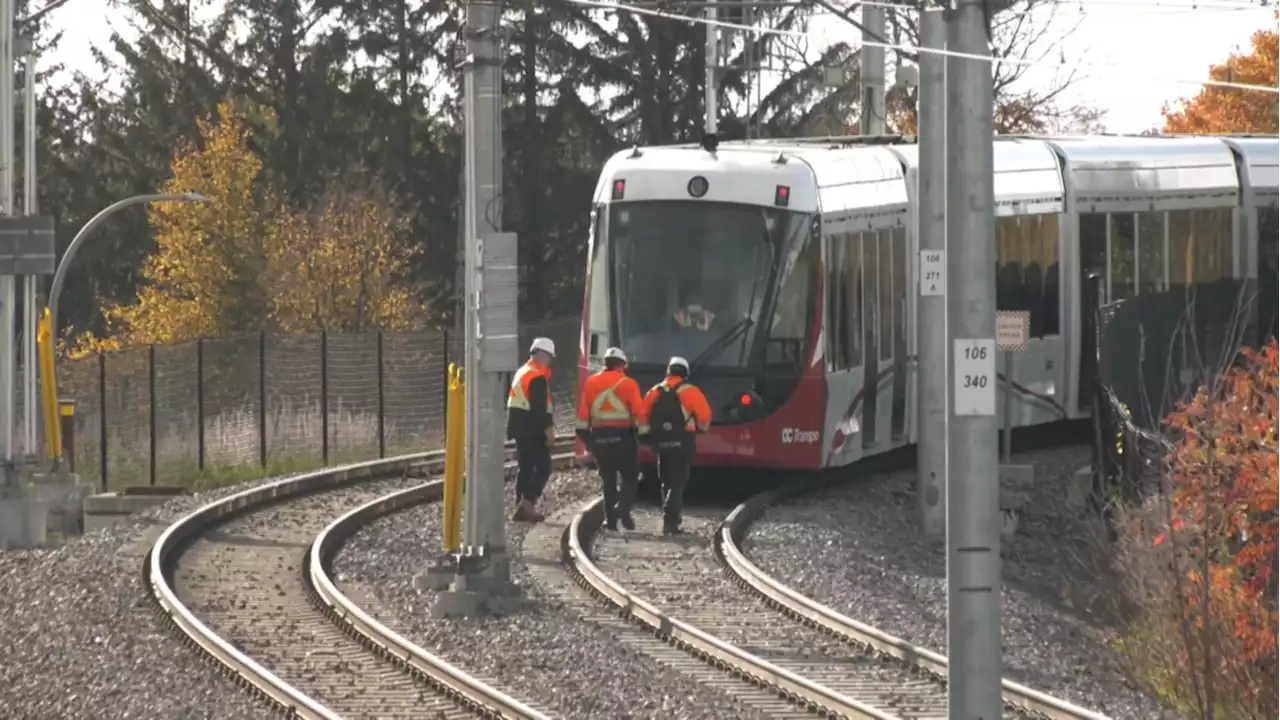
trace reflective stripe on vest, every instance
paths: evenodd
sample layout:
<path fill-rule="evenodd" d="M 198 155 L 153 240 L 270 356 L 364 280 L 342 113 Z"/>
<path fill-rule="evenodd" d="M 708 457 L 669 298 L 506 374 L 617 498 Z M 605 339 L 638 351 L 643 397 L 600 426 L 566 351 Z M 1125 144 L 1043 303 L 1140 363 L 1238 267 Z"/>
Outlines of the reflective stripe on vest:
<path fill-rule="evenodd" d="M 609 388 L 600 392 L 594 400 L 590 409 L 589 418 L 593 426 L 604 423 L 612 423 L 630 425 L 632 418 L 630 410 L 616 395 L 615 390 L 626 380 L 625 376 Z"/>
<path fill-rule="evenodd" d="M 518 369 L 513 378 L 507 404 L 507 409 L 520 409 L 526 411 L 531 409 L 524 382 L 525 376 L 532 372 L 539 376 L 546 377 L 528 362 Z M 552 411 L 552 401 L 548 381 L 547 392 L 547 411 L 549 415 Z M 529 378 L 531 383 L 533 378 Z"/>

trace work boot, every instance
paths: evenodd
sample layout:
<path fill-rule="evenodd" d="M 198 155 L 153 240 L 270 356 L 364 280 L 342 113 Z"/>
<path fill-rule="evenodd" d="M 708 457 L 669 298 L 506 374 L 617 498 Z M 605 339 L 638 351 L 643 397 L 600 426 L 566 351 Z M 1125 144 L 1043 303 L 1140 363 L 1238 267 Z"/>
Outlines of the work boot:
<path fill-rule="evenodd" d="M 686 533 L 677 525 L 664 525 L 662 532 L 664 536 L 680 536 Z"/>
<path fill-rule="evenodd" d="M 514 513 L 511 519 L 516 522 L 526 522 L 533 523 L 537 522 L 541 519 L 534 510 L 528 499 L 522 498 L 518 504 Z"/>
<path fill-rule="evenodd" d="M 618 522 L 617 518 L 613 517 L 608 517 L 603 524 L 604 528 L 609 531 L 616 532 L 618 528 Z"/>
<path fill-rule="evenodd" d="M 623 527 L 624 528 L 629 531 L 634 531 L 636 526 L 634 521 L 630 513 L 625 513 L 620 516 L 620 520 Z"/>

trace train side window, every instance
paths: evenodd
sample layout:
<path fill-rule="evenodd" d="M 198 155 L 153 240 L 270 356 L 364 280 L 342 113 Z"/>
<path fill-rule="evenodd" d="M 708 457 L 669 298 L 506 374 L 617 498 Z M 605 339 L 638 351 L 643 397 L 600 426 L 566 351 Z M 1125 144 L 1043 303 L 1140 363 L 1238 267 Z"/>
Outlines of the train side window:
<path fill-rule="evenodd" d="M 591 239 L 589 245 L 592 254 L 588 270 L 590 274 L 590 291 L 587 320 L 589 337 L 588 354 L 595 355 L 597 350 L 610 346 L 610 335 L 609 330 L 610 318 L 608 244 L 603 237 L 604 220 L 606 213 L 605 207 L 601 205 L 594 209 L 591 228 Z"/>
<path fill-rule="evenodd" d="M 893 275 L 893 230 L 880 230 L 878 234 L 879 244 L 878 262 L 879 286 L 878 305 L 879 327 L 879 359 L 883 361 L 891 360 L 893 356 L 894 295 L 895 291 Z"/>
<path fill-rule="evenodd" d="M 843 236 L 847 249 L 845 256 L 842 284 L 846 290 L 848 303 L 845 313 L 845 328 L 848 351 L 847 359 L 849 368 L 859 368 L 863 364 L 862 275 L 862 246 L 860 234 L 849 232 Z"/>
<path fill-rule="evenodd" d="M 1194 240 L 1192 218 L 1192 211 L 1179 210 L 1167 212 L 1167 235 L 1168 239 L 1167 254 L 1168 280 L 1171 287 L 1188 285 L 1196 281 L 1194 255 Z"/>
<path fill-rule="evenodd" d="M 1165 212 L 1145 212 L 1138 215 L 1138 295 L 1161 293 L 1167 290 L 1166 264 L 1167 256 L 1166 247 L 1167 243 Z"/>
<path fill-rule="evenodd" d="M 1018 217 L 996 217 L 996 260 L 995 273 L 998 310 L 1014 310 L 1018 309 L 1021 286 L 1021 272 L 1016 257 L 1017 253 Z M 1015 273 L 1019 276 L 1017 282 L 1012 278 Z"/>
<path fill-rule="evenodd" d="M 827 308 L 828 324 L 827 341 L 829 370 L 841 370 L 849 368 L 849 350 L 847 326 L 849 322 L 848 314 L 849 300 L 852 289 L 844 281 L 844 268 L 849 250 L 846 233 L 828 235 L 826 239 L 827 249 Z"/>
<path fill-rule="evenodd" d="M 1038 332 L 1032 334 L 1037 337 L 1060 335 L 1060 296 L 1059 235 L 1060 231 L 1059 214 L 1037 215 L 1040 253 L 1038 267 L 1028 267 L 1025 272 L 1028 278 L 1027 285 L 1034 288 L 1034 282 L 1030 279 L 1038 269 L 1041 277 L 1039 294 L 1033 292 L 1030 297 L 1033 329 L 1038 328 Z"/>
<path fill-rule="evenodd" d="M 864 337 L 864 359 L 867 364 L 877 362 L 879 354 L 876 350 L 880 342 L 877 336 L 879 325 L 879 290 L 880 278 L 878 272 L 878 234 L 874 232 L 863 232 L 860 238 L 862 246 L 862 290 L 861 294 Z"/>
<path fill-rule="evenodd" d="M 810 330 L 813 326 L 813 292 L 817 286 L 815 270 L 818 266 L 821 243 L 805 234 L 802 240 L 803 246 L 797 249 L 794 263 L 779 290 L 769 334 L 765 362 L 768 367 L 801 367 L 804 342 L 810 335 Z"/>
<path fill-rule="evenodd" d="M 1133 297 L 1135 293 L 1135 248 L 1136 244 L 1135 217 L 1133 213 L 1112 213 L 1109 217 L 1108 252 L 1108 303 Z"/>
<path fill-rule="evenodd" d="M 899 227 L 893 230 L 893 247 L 892 251 L 893 269 L 893 327 L 894 347 L 906 348 L 907 278 L 906 261 L 907 245 L 905 228 Z M 898 358 L 899 362 L 903 362 L 907 358 Z"/>
<path fill-rule="evenodd" d="M 1089 272 L 1104 274 L 1106 270 L 1106 251 L 1107 215 L 1102 213 L 1086 213 L 1079 216 L 1079 247 L 1082 276 Z"/>
<path fill-rule="evenodd" d="M 1212 282 L 1233 276 L 1233 253 L 1232 210 L 1228 208 L 1214 208 L 1193 211 L 1192 216 L 1193 235 L 1196 239 L 1194 253 L 1197 282 Z"/>

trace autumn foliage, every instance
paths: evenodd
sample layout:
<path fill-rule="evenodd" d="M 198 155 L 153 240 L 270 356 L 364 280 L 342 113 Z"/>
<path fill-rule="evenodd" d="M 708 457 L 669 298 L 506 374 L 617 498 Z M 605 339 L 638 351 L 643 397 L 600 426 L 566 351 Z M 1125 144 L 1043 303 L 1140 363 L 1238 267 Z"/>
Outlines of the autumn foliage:
<path fill-rule="evenodd" d="M 1280 360 L 1274 338 L 1261 352 L 1244 349 L 1231 369 L 1166 418 L 1168 453 L 1164 459 L 1167 475 L 1165 493 L 1125 521 L 1122 560 L 1128 579 L 1128 593 L 1142 610 L 1124 645 L 1138 680 L 1189 718 L 1275 718 L 1280 711 L 1276 678 L 1280 670 L 1277 655 L 1277 500 L 1280 478 L 1277 471 L 1278 364 Z"/>
<path fill-rule="evenodd" d="M 1190 134 L 1280 133 L 1280 116 L 1275 93 L 1206 85 L 1194 98 L 1181 100 L 1172 107 L 1166 105 L 1163 111 L 1165 121 L 1164 132 Z M 1276 29 L 1258 31 L 1253 35 L 1251 52 L 1244 54 L 1231 54 L 1224 63 L 1210 67 L 1210 78 L 1217 81 L 1273 87 L 1278 85 L 1277 55 L 1280 48 Z"/>
<path fill-rule="evenodd" d="M 379 185 L 356 174 L 334 180 L 311 206 L 297 209 L 284 202 L 261 175 L 262 163 L 251 145 L 253 134 L 247 112 L 224 103 L 216 116 L 198 121 L 199 141 L 184 144 L 174 155 L 171 178 L 161 192 L 198 192 L 212 199 L 210 203 L 161 203 L 150 206 L 149 219 L 156 235 L 156 248 L 142 270 L 143 281 L 134 303 L 105 308 L 108 332 L 103 339 L 86 335 L 77 342 L 80 351 L 179 341 L 265 329 L 288 332 L 406 328 L 420 317 L 421 305 L 405 282 L 409 264 L 419 249 L 410 242 L 408 222 L 396 210 L 394 199 Z"/>

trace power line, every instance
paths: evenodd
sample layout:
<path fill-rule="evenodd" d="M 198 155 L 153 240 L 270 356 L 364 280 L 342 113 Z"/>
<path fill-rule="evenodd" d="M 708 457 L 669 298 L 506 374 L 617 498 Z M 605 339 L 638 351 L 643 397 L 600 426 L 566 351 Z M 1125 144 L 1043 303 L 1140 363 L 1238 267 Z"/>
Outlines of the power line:
<path fill-rule="evenodd" d="M 1143 2 L 1139 0 L 1108 2 L 1097 2 L 1093 0 L 1037 0 L 1024 9 L 1002 11 L 999 15 L 1029 16 L 1039 14 L 1047 8 L 1053 8 L 1061 12 L 1072 12 L 1079 15 L 1106 16 L 1132 16 L 1208 14 L 1236 13 L 1263 10 L 1274 13 L 1277 9 L 1273 6 L 1223 4 Z M 847 10 L 837 8 L 837 12 L 850 12 L 858 6 L 879 7 L 907 12 L 920 12 L 919 6 L 875 0 L 866 0 L 859 2 L 850 3 Z"/>
<path fill-rule="evenodd" d="M 707 24 L 755 34 L 766 34 L 811 39 L 819 39 L 815 34 L 807 32 L 766 28 L 621 5 L 615 2 L 605 2 L 601 0 L 564 0 L 572 4 L 670 19 L 690 24 Z M 904 52 L 934 54 L 955 58 L 1004 63 L 1032 67 L 1064 69 L 1067 64 L 1009 58 L 994 59 L 988 56 L 936 49 L 907 44 L 882 43 L 864 40 L 862 44 Z M 1214 80 L 1195 80 L 1142 73 L 1142 78 L 1187 85 L 1208 86 L 1267 92 L 1280 95 L 1280 87 L 1257 85 Z M 1129 67 L 1116 63 L 1094 62 L 1082 64 L 1086 68 L 1111 68 L 1132 71 Z"/>

